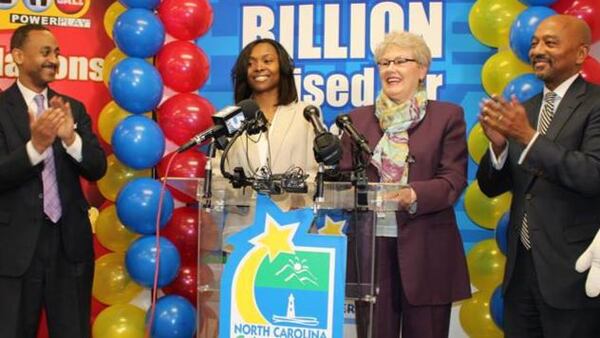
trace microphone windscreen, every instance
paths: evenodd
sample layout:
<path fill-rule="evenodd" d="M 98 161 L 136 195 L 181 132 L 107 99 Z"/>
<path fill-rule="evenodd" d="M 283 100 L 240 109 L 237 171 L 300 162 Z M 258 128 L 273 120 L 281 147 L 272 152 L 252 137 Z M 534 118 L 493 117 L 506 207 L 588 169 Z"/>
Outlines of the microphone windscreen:
<path fill-rule="evenodd" d="M 320 116 L 319 110 L 316 106 L 312 105 L 309 105 L 305 107 L 303 111 L 303 115 L 306 120 L 310 121 L 310 116 L 314 114 L 316 117 Z"/>
<path fill-rule="evenodd" d="M 339 138 L 332 134 L 328 132 L 316 136 L 314 140 L 313 147 L 315 158 L 318 162 L 322 162 L 326 165 L 337 165 L 341 157 L 341 146 Z"/>
<path fill-rule="evenodd" d="M 241 101 L 237 104 L 242 110 L 246 119 L 249 120 L 255 119 L 260 108 L 259 107 L 255 101 L 251 99 L 246 99 Z"/>
<path fill-rule="evenodd" d="M 335 120 L 335 124 L 339 127 L 337 128 L 343 129 L 345 124 L 348 123 L 352 123 L 351 118 L 346 114 L 341 114 L 337 116 Z"/>

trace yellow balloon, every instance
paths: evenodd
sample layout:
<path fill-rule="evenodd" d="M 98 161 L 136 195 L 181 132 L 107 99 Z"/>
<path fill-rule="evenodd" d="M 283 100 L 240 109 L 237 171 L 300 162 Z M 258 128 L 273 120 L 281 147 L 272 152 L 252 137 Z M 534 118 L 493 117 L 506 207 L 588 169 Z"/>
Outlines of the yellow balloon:
<path fill-rule="evenodd" d="M 127 167 L 118 160 L 114 154 L 109 155 L 107 158 L 107 171 L 104 177 L 97 181 L 98 191 L 107 199 L 113 202 L 116 200 L 118 193 L 123 186 L 130 181 L 136 178 L 145 177 L 151 177 L 151 169 L 137 170 Z"/>
<path fill-rule="evenodd" d="M 471 8 L 468 19 L 470 29 L 475 38 L 484 44 L 494 47 L 501 47 L 509 45 L 509 39 L 510 29 L 514 20 L 518 14 L 527 8 L 527 7 L 517 0 L 478 0 Z"/>
<path fill-rule="evenodd" d="M 504 337 L 503 333 L 495 324 L 491 315 L 490 306 L 490 300 L 492 291 L 478 291 L 473 294 L 471 298 L 464 301 L 461 306 L 459 316 L 461 325 L 468 337 L 479 338 L 499 338 Z"/>
<path fill-rule="evenodd" d="M 145 330 L 145 312 L 137 307 L 129 304 L 120 304 L 111 306 L 103 310 L 96 318 L 92 327 L 92 336 L 95 338 L 144 338 Z"/>
<path fill-rule="evenodd" d="M 94 297 L 104 304 L 124 304 L 130 302 L 143 288 L 131 279 L 126 270 L 125 263 L 125 256 L 121 253 L 109 253 L 98 258 L 95 263 L 95 272 L 92 292 Z"/>
<path fill-rule="evenodd" d="M 485 90 L 489 95 L 497 94 L 501 94 L 508 83 L 518 76 L 532 71 L 531 66 L 522 61 L 510 50 L 505 50 L 497 53 L 488 59 L 483 66 L 481 74 L 482 74 L 482 83 Z"/>
<path fill-rule="evenodd" d="M 506 258 L 502 253 L 498 247 L 495 239 L 488 239 L 480 242 L 473 246 L 467 255 L 467 262 L 471 283 L 481 291 L 488 291 L 493 292 L 496 287 L 502 282 Z"/>
<path fill-rule="evenodd" d="M 98 128 L 100 136 L 106 143 L 111 144 L 111 140 L 114 130 L 119 123 L 124 119 L 132 114 L 122 108 L 114 101 L 110 101 L 110 102 L 106 104 L 100 113 L 98 119 Z M 151 111 L 143 114 L 149 118 L 151 118 Z"/>
<path fill-rule="evenodd" d="M 489 142 L 484 133 L 480 123 L 476 123 L 471 130 L 469 134 L 468 141 L 468 150 L 470 155 L 474 162 L 478 164 L 482 157 L 489 148 Z"/>
<path fill-rule="evenodd" d="M 112 134 L 116 126 L 125 118 L 131 115 L 133 115 L 117 105 L 114 101 L 110 101 L 102 110 L 99 115 L 98 120 L 98 129 L 100 136 L 106 143 L 111 144 L 111 140 Z"/>
<path fill-rule="evenodd" d="M 508 192 L 493 198 L 489 198 L 483 194 L 480 189 L 477 181 L 473 181 L 466 190 L 465 197 L 465 209 L 467 214 L 472 221 L 483 228 L 490 229 L 495 229 L 499 220 L 505 212 L 509 210 L 512 196 L 512 194 Z"/>
<path fill-rule="evenodd" d="M 105 31 L 108 36 L 113 39 L 112 33 L 114 25 L 117 19 L 122 13 L 126 11 L 126 7 L 122 5 L 119 1 L 115 1 L 111 6 L 109 6 L 105 13 L 103 21 Z"/>
<path fill-rule="evenodd" d="M 127 57 L 124 53 L 117 48 L 114 48 L 105 56 L 102 71 L 103 81 L 108 88 L 109 85 L 110 75 L 115 65 Z"/>
<path fill-rule="evenodd" d="M 139 235 L 128 230 L 119 220 L 116 211 L 115 205 L 108 206 L 101 211 L 95 224 L 96 236 L 98 240 L 103 246 L 112 251 L 119 253 L 125 252 L 129 246 Z"/>

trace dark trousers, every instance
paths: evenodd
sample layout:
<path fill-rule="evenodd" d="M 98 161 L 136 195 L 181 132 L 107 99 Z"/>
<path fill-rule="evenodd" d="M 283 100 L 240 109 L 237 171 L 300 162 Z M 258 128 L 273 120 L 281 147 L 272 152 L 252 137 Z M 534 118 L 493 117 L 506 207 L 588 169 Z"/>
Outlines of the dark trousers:
<path fill-rule="evenodd" d="M 545 302 L 541 295 L 531 252 L 525 249 L 521 243 L 519 245 L 516 262 L 511 282 L 504 297 L 504 332 L 506 337 L 523 338 L 533 337 L 558 338 L 591 338 L 600 337 L 600 309 L 560 309 L 552 307 Z"/>
<path fill-rule="evenodd" d="M 376 282 L 379 290 L 374 308 L 374 315 L 372 319 L 373 331 L 372 338 L 398 338 L 401 330 L 403 338 L 437 338 L 448 337 L 449 331 L 451 304 L 437 305 L 413 305 L 409 303 L 403 291 L 403 287 L 400 275 L 396 238 L 379 237 L 376 241 L 377 245 Z M 366 338 L 369 321 L 369 305 L 364 302 L 356 302 L 356 317 L 358 338 Z"/>
<path fill-rule="evenodd" d="M 48 331 L 51 338 L 90 338 L 90 318 L 91 292 L 94 266 L 93 261 L 75 263 L 68 261 L 64 255 L 61 243 L 60 226 L 47 220 L 41 228 L 32 262 L 30 266 L 23 276 L 17 277 L 8 277 L 0 276 L 0 338 L 35 338 L 42 307 L 44 307 L 47 315 Z"/>

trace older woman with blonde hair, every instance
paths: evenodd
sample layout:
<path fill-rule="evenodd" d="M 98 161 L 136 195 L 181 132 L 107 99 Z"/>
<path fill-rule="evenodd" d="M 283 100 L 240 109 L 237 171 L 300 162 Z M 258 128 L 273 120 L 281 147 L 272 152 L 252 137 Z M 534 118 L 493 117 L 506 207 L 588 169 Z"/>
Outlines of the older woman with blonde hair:
<path fill-rule="evenodd" d="M 400 183 L 405 186 L 390 197 L 398 203 L 399 211 L 372 215 L 366 219 L 372 223 L 371 217 L 376 217 L 376 272 L 375 281 L 378 291 L 372 323 L 374 338 L 397 338 L 402 330 L 402 338 L 448 337 L 451 306 L 452 302 L 470 297 L 470 286 L 463 247 L 457 225 L 453 207 L 466 186 L 467 164 L 466 129 L 462 108 L 452 103 L 428 100 L 425 80 L 431 60 L 431 53 L 422 37 L 408 32 L 391 32 L 376 48 L 375 53 L 382 89 L 374 105 L 357 108 L 349 114 L 356 129 L 365 136 L 374 154 L 368 159 L 367 174 L 370 182 Z M 350 137 L 342 136 L 343 157 L 340 166 L 348 170 L 352 165 L 352 154 L 355 147 Z M 357 301 L 357 324 L 360 337 L 367 337 L 367 305 Z"/>

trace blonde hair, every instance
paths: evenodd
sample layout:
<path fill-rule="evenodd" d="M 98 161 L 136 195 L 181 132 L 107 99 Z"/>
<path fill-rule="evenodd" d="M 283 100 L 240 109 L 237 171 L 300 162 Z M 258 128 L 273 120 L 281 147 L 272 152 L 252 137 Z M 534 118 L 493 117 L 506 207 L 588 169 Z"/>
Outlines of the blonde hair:
<path fill-rule="evenodd" d="M 384 39 L 376 48 L 374 54 L 376 61 L 379 61 L 381 57 L 388 47 L 392 46 L 396 46 L 400 48 L 410 50 L 418 63 L 428 68 L 431 62 L 431 52 L 422 36 L 403 31 L 395 31 L 387 34 Z"/>

